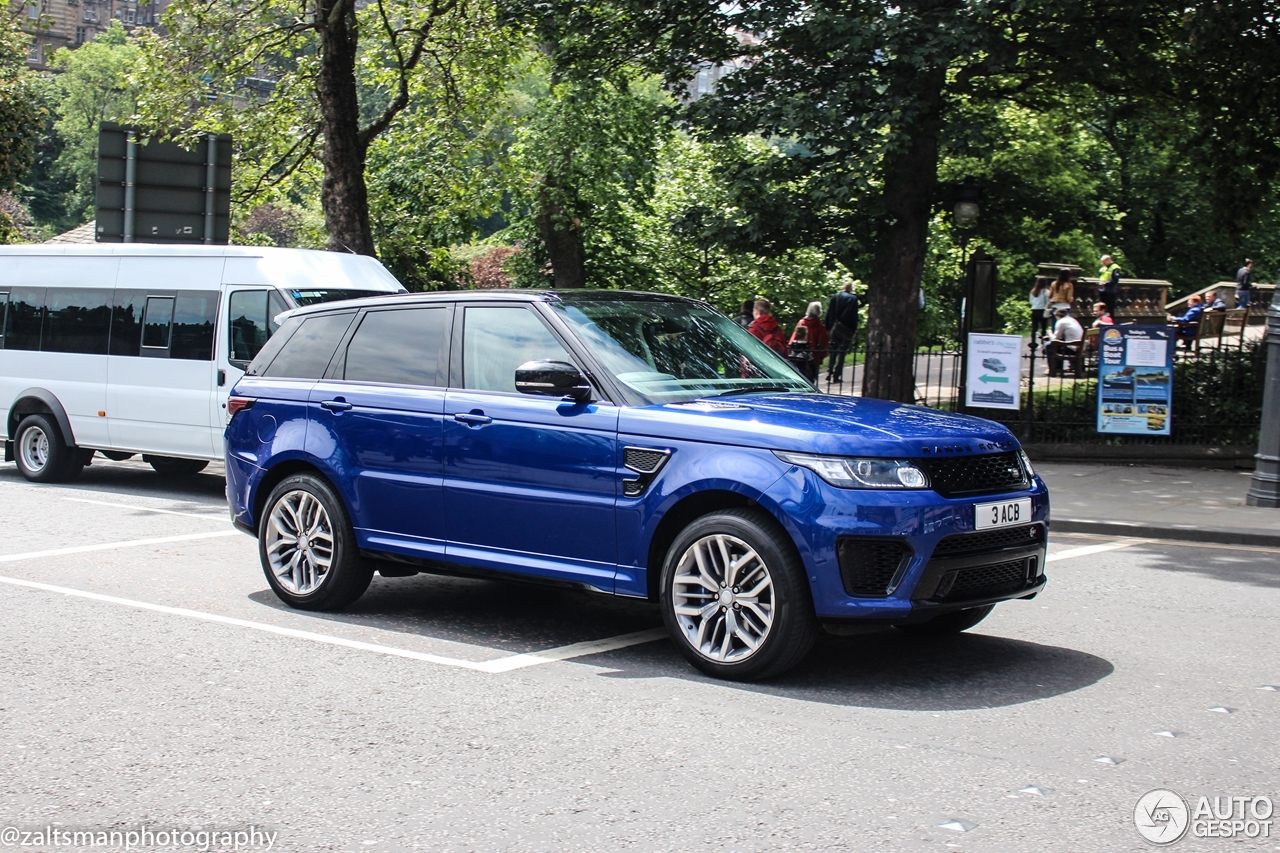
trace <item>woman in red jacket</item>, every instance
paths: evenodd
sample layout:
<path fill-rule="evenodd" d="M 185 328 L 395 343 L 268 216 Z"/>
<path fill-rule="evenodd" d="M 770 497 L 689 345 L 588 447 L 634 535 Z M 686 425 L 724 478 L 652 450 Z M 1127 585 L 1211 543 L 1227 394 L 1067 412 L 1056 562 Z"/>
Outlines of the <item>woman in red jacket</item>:
<path fill-rule="evenodd" d="M 829 343 L 829 334 L 821 318 L 822 314 L 822 303 L 816 301 L 809 304 L 806 314 L 797 324 L 797 328 L 802 326 L 808 328 L 808 338 L 813 358 L 813 366 L 815 371 L 819 370 L 823 361 L 828 353 Z M 796 337 L 794 331 L 789 343 L 795 343 Z"/>

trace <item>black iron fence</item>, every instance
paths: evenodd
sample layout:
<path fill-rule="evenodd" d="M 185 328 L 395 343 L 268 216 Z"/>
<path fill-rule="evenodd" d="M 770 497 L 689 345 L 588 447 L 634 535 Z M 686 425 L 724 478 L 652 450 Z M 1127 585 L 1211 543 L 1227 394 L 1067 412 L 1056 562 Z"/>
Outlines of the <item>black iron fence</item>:
<path fill-rule="evenodd" d="M 1003 423 L 1026 443 L 1055 443 L 1234 446 L 1249 446 L 1257 444 L 1265 370 L 1265 347 L 1260 337 L 1244 337 L 1191 348 L 1178 347 L 1174 359 L 1170 435 L 1118 435 L 1097 433 L 1097 354 L 1087 351 L 1051 358 L 1024 339 L 1020 376 L 1020 410 L 972 408 L 967 412 Z M 913 364 L 916 404 L 951 411 L 959 411 L 962 352 L 955 348 L 927 347 L 897 354 Z M 846 354 L 844 369 L 828 380 L 829 359 L 819 373 L 819 387 L 828 393 L 861 396 L 868 353 L 865 345 L 857 345 Z"/>

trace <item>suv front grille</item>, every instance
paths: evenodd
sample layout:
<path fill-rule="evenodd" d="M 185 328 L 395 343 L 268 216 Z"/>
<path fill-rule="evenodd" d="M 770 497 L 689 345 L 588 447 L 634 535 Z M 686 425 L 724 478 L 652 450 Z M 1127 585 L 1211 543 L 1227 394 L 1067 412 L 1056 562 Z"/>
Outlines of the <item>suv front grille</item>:
<path fill-rule="evenodd" d="M 843 537 L 838 540 L 837 553 L 843 584 L 848 595 L 860 597 L 885 597 L 890 594 L 895 577 L 913 554 L 906 542 L 880 537 Z"/>
<path fill-rule="evenodd" d="M 932 554 L 934 558 L 992 551 L 1010 547 L 1030 545 L 1041 541 L 1043 528 L 1038 524 L 1020 526 L 973 533 L 957 534 L 946 537 L 939 541 Z"/>
<path fill-rule="evenodd" d="M 1017 450 L 1001 453 L 941 458 L 935 457 L 914 460 L 916 464 L 928 473 L 931 488 L 944 497 L 954 497 L 1024 490 L 1029 487 L 1029 481 Z"/>

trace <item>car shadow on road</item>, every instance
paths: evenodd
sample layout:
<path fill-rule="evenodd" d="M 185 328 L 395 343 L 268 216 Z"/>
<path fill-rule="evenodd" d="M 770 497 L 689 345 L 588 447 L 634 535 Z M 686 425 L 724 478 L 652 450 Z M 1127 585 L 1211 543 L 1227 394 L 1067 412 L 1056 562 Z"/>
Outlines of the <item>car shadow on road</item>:
<path fill-rule="evenodd" d="M 972 632 L 941 638 L 918 638 L 893 630 L 850 637 L 821 636 L 814 650 L 800 666 L 778 678 L 760 684 L 725 683 L 737 689 L 833 705 L 899 710 L 950 711 L 1003 707 L 1061 695 L 1083 689 L 1109 676 L 1115 668 L 1108 660 L 1080 651 L 1010 638 L 981 634 L 979 627 Z M 626 678 L 676 677 L 704 679 L 684 662 L 670 642 L 608 654 L 596 657 L 593 662 L 619 668 L 603 677 Z"/>
<path fill-rule="evenodd" d="M 1280 588 L 1280 551 L 1263 551 L 1204 548 L 1188 546 L 1180 548 L 1168 542 L 1163 542 L 1157 547 L 1132 546 L 1132 550 L 1141 553 L 1144 559 L 1144 567 L 1186 574 L 1195 574 L 1215 580 L 1253 585 L 1273 589 Z"/>
<path fill-rule="evenodd" d="M 310 618 L 483 647 L 498 653 L 527 653 L 661 627 L 663 622 L 655 604 L 579 590 L 520 581 L 490 580 L 423 574 L 406 578 L 384 579 L 376 576 L 368 591 L 352 606 L 339 613 L 309 613 Z M 280 610 L 290 610 L 268 589 L 249 595 L 256 603 Z"/>
<path fill-rule="evenodd" d="M 161 476 L 148 465 L 135 460 L 116 462 L 98 458 L 72 482 L 57 484 L 60 489 L 118 493 L 122 495 L 146 497 L 198 503 L 204 506 L 216 501 L 225 508 L 225 478 L 220 464 L 213 464 L 204 472 L 193 475 L 174 477 Z M 0 465 L 0 480 L 23 484 L 28 483 L 18 471 L 15 464 Z"/>

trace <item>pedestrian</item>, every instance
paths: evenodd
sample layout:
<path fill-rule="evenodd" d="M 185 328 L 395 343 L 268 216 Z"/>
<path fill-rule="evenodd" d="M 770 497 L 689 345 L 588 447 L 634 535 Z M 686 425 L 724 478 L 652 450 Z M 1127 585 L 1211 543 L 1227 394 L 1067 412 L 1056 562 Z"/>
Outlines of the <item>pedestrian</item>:
<path fill-rule="evenodd" d="M 1042 279 L 1038 277 L 1029 295 L 1029 300 L 1031 311 L 1032 326 L 1031 335 L 1033 341 L 1037 340 L 1048 330 L 1051 313 L 1049 305 L 1049 285 Z"/>
<path fill-rule="evenodd" d="M 809 328 L 803 325 L 798 325 L 793 334 L 788 349 L 787 359 L 804 377 L 812 382 L 817 382 L 817 371 L 816 360 L 809 339 Z"/>
<path fill-rule="evenodd" d="M 749 332 L 764 343 L 768 347 L 784 357 L 788 355 L 788 350 L 785 337 L 775 318 L 771 314 L 771 303 L 765 297 L 754 301 L 753 312 L 754 319 L 748 328 Z"/>
<path fill-rule="evenodd" d="M 1078 321 L 1071 316 L 1070 309 L 1065 307 L 1059 307 L 1054 310 L 1056 319 L 1052 337 L 1047 344 L 1045 353 L 1050 376 L 1062 374 L 1062 363 L 1065 358 L 1073 359 L 1080 354 L 1084 333 L 1084 329 Z"/>
<path fill-rule="evenodd" d="M 1121 270 L 1110 255 L 1103 255 L 1100 260 L 1099 283 L 1098 287 L 1099 301 L 1105 302 L 1109 314 L 1114 315 L 1118 293 L 1119 284 L 1121 275 Z"/>
<path fill-rule="evenodd" d="M 830 300 L 825 321 L 825 328 L 829 335 L 830 358 L 826 377 L 827 381 L 842 382 L 845 359 L 856 335 L 859 315 L 858 297 L 854 289 L 854 280 L 846 278 L 840 289 Z"/>
<path fill-rule="evenodd" d="M 1182 341 L 1188 350 L 1197 337 L 1204 309 L 1201 296 L 1193 294 L 1188 299 L 1188 310 L 1180 317 L 1169 316 L 1169 323 L 1177 328 L 1177 339 Z"/>
<path fill-rule="evenodd" d="M 1105 325 L 1113 325 L 1114 321 L 1109 312 L 1106 303 L 1102 302 L 1096 302 L 1093 306 L 1094 321 L 1091 328 L 1098 328 Z"/>
<path fill-rule="evenodd" d="M 1205 311 L 1225 311 L 1228 307 L 1224 300 L 1218 294 L 1217 290 L 1208 290 L 1204 297 Z"/>
<path fill-rule="evenodd" d="M 739 313 L 732 318 L 735 323 L 745 329 L 749 328 L 754 318 L 753 314 L 754 304 L 754 300 L 745 300 L 740 307 Z"/>
<path fill-rule="evenodd" d="M 829 335 L 822 321 L 822 302 L 814 301 L 808 305 L 805 316 L 800 320 L 791 338 L 792 344 L 797 340 L 797 336 L 802 328 L 806 330 L 815 373 L 812 379 L 816 382 L 817 378 L 816 374 L 827 355 L 829 344 Z"/>
<path fill-rule="evenodd" d="M 1236 308 L 1249 308 L 1251 301 L 1252 269 L 1253 261 L 1246 258 L 1244 266 L 1239 269 L 1236 276 L 1236 288 L 1235 292 Z"/>
<path fill-rule="evenodd" d="M 1067 269 L 1061 269 L 1057 277 L 1050 287 L 1048 300 L 1054 316 L 1057 316 L 1057 309 L 1064 308 L 1070 311 L 1074 302 L 1074 288 L 1071 271 Z"/>

